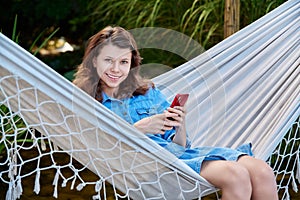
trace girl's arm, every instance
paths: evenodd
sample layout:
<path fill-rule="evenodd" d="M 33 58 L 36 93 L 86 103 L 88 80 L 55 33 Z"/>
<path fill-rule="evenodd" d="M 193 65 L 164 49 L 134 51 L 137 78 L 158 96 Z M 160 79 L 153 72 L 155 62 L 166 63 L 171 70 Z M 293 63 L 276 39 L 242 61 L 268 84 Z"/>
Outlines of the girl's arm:
<path fill-rule="evenodd" d="M 165 130 L 166 131 L 173 129 L 173 127 L 176 127 L 176 132 L 173 138 L 173 142 L 177 144 L 185 147 L 186 145 L 187 140 L 186 136 L 185 117 L 185 111 L 184 107 L 177 106 L 173 108 L 169 107 L 164 113 L 160 114 L 152 115 L 154 116 L 144 118 L 134 123 L 134 127 L 135 127 L 142 132 L 146 134 L 146 133 L 155 134 L 165 134 Z"/>
<path fill-rule="evenodd" d="M 177 144 L 185 147 L 186 145 L 187 140 L 186 135 L 185 115 L 185 108 L 183 107 L 177 106 L 173 108 L 168 108 L 168 112 L 172 113 L 176 113 L 178 115 L 175 117 L 173 117 L 174 121 L 177 122 L 177 125 L 173 125 L 176 127 L 176 132 L 173 138 L 173 142 Z"/>
<path fill-rule="evenodd" d="M 173 129 L 173 126 L 178 126 L 179 124 L 178 122 L 167 119 L 169 118 L 173 118 L 177 116 L 179 116 L 175 113 L 165 112 L 161 114 L 152 115 L 154 116 L 144 118 L 140 120 L 133 124 L 135 128 L 146 134 L 146 133 L 155 134 L 165 134 L 165 131 Z"/>

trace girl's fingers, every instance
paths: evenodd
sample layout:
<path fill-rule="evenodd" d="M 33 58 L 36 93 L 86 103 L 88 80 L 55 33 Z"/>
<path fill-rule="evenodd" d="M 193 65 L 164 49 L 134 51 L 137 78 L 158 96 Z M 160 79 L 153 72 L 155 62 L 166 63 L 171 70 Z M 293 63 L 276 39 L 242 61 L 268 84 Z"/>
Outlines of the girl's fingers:
<path fill-rule="evenodd" d="M 177 106 L 173 108 L 169 107 L 167 110 L 172 113 L 175 113 L 179 116 L 184 116 L 185 112 L 185 111 L 184 107 Z"/>
<path fill-rule="evenodd" d="M 185 118 L 184 107 L 177 106 L 173 108 L 168 108 L 166 113 L 170 113 L 168 114 L 173 115 L 169 118 L 167 118 L 173 122 L 177 122 L 177 124 L 171 123 L 170 121 L 170 125 L 175 126 L 181 126 Z"/>
<path fill-rule="evenodd" d="M 178 113 L 166 111 L 164 113 L 151 116 L 151 123 L 148 124 L 149 127 L 147 128 L 151 129 L 151 131 L 156 133 L 163 134 L 166 132 L 164 131 L 172 130 L 174 126 L 175 127 L 178 127 L 182 125 L 183 118 L 178 115 L 182 112 L 176 112 Z M 171 120 L 172 119 L 174 120 Z"/>

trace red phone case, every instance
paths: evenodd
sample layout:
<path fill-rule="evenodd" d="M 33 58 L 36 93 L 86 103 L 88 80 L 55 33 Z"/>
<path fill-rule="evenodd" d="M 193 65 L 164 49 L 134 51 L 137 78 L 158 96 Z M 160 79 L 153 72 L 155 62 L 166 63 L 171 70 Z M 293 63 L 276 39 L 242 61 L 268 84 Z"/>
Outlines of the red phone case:
<path fill-rule="evenodd" d="M 172 108 L 176 106 L 184 106 L 187 100 L 188 100 L 189 94 L 177 94 L 174 99 L 170 107 L 172 107 Z"/>

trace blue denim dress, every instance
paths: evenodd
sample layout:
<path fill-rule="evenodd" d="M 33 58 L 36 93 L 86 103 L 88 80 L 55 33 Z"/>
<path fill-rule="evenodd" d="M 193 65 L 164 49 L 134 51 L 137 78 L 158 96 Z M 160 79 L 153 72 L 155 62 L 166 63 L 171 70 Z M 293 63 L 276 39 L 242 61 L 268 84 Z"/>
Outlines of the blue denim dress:
<path fill-rule="evenodd" d="M 185 147 L 172 142 L 172 139 L 175 133 L 175 127 L 171 131 L 166 131 L 164 135 L 158 134 L 147 134 L 148 138 L 149 137 L 161 146 L 168 150 L 198 173 L 200 173 L 201 167 L 203 161 L 212 160 L 225 160 L 236 161 L 240 156 L 245 155 L 253 155 L 251 148 L 251 144 L 245 144 L 240 146 L 236 149 L 227 148 L 221 147 L 203 147 L 191 148 L 191 143 L 189 139 L 187 139 L 187 143 Z M 104 93 L 102 93 L 103 97 L 103 101 L 102 104 L 106 107 L 111 110 L 129 123 L 132 124 L 146 117 L 157 114 L 161 113 L 169 107 L 170 103 L 166 99 L 164 95 L 156 88 L 150 88 L 145 95 L 133 96 L 130 98 L 121 99 L 121 100 L 110 97 Z"/>

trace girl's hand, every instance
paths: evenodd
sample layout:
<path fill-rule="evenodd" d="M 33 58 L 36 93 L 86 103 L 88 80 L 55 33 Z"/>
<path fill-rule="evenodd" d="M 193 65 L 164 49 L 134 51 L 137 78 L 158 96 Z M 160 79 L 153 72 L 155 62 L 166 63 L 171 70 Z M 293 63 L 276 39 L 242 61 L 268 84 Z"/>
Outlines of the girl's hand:
<path fill-rule="evenodd" d="M 166 132 L 165 131 L 173 129 L 174 126 L 180 126 L 181 123 L 179 122 L 180 120 L 178 117 L 178 110 L 177 112 L 173 112 L 165 111 L 165 112 L 161 114 L 157 114 L 143 119 L 135 123 L 134 126 L 139 130 L 144 133 L 160 134 L 164 134 Z M 177 119 L 175 121 L 171 120 L 169 120 L 173 118 L 173 119 Z"/>
<path fill-rule="evenodd" d="M 173 108 L 170 107 L 166 110 L 171 113 L 175 113 L 176 115 L 176 116 L 172 118 L 175 121 L 179 123 L 179 126 L 182 126 L 184 124 L 185 120 L 185 107 L 177 106 L 176 106 Z"/>
<path fill-rule="evenodd" d="M 171 113 L 175 113 L 177 115 L 172 119 L 177 122 L 180 125 L 175 126 L 176 128 L 176 133 L 174 137 L 173 138 L 173 142 L 185 147 L 186 145 L 186 139 L 187 141 L 186 135 L 185 118 L 185 114 L 186 112 L 185 107 L 177 106 L 173 107 L 175 108 L 170 108 L 170 107 L 166 110 Z"/>

